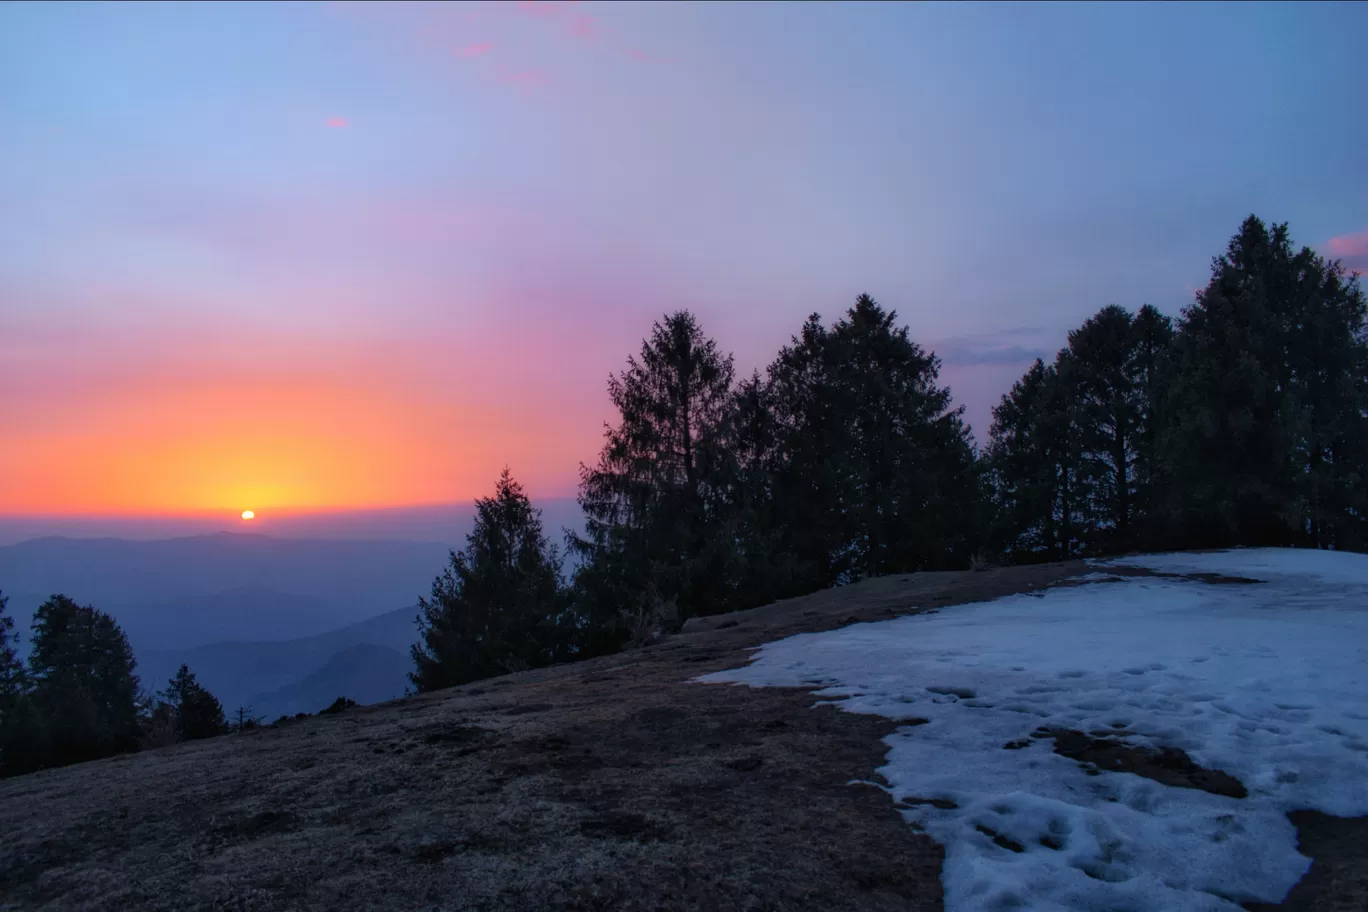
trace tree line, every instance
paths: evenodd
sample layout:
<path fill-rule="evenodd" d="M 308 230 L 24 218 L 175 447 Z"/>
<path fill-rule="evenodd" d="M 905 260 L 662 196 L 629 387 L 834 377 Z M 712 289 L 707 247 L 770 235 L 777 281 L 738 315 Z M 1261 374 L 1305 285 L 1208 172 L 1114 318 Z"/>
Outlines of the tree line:
<path fill-rule="evenodd" d="M 1104 308 L 1073 332 L 1051 365 L 1038 360 L 998 405 L 983 463 L 996 524 L 989 541 L 1014 560 L 1056 559 L 1138 550 L 1279 546 L 1364 550 L 1368 542 L 1368 420 L 1368 344 L 1365 340 L 1365 299 L 1356 277 L 1304 247 L 1294 250 L 1286 224 L 1268 226 L 1251 216 L 1212 264 L 1210 281 L 1175 324 L 1150 306 L 1133 315 L 1116 306 Z"/>
<path fill-rule="evenodd" d="M 63 595 L 54 595 L 35 611 L 32 622 L 28 659 L 19 658 L 14 620 L 7 612 L 8 598 L 0 591 L 0 778 L 151 748 L 256 729 L 262 722 L 249 707 L 239 707 L 227 717 L 219 700 L 199 682 L 184 663 L 159 692 L 145 689 L 136 673 L 136 661 L 126 636 L 113 617 L 90 606 L 82 606 Z M 339 713 L 358 705 L 347 697 L 340 697 L 318 712 L 319 716 Z M 282 716 L 271 725 L 279 725 L 311 715 Z"/>
<path fill-rule="evenodd" d="M 879 573 L 962 566 L 973 552 L 978 519 L 963 513 L 965 503 L 982 510 L 977 457 L 961 412 L 937 381 L 939 364 L 871 297 L 862 295 L 843 317 L 828 327 L 814 314 L 768 369 L 737 381 L 733 363 L 687 311 L 666 316 L 608 387 L 621 420 L 607 429 L 598 463 L 582 467 L 579 500 L 587 525 L 566 540 L 579 565 L 567 581 L 561 551 L 550 543 L 525 492 L 505 469 L 492 497 L 478 499 L 474 530 L 421 604 L 412 683 L 421 692 L 505 672 L 607 653 L 675 626 L 691 616 L 743 609 Z"/>
<path fill-rule="evenodd" d="M 996 406 L 986 446 L 978 449 L 939 375 L 940 361 L 867 294 L 829 325 L 813 313 L 764 371 L 737 379 L 733 362 L 688 311 L 666 315 L 607 387 L 619 420 L 607 428 L 597 463 L 581 467 L 578 499 L 587 524 L 565 542 L 579 563 L 570 574 L 525 492 L 505 469 L 492 497 L 479 499 L 474 530 L 420 605 L 412 682 L 419 692 L 615 650 L 677 626 L 689 617 L 744 609 L 874 575 L 1122 553 L 1251 545 L 1365 550 L 1368 541 L 1368 340 L 1365 299 L 1356 275 L 1292 242 L 1287 227 L 1250 216 L 1211 265 L 1210 280 L 1175 321 L 1153 308 L 1104 307 L 1075 330 L 1050 364 L 1038 359 Z"/>
<path fill-rule="evenodd" d="M 115 755 L 136 749 L 213 736 L 229 730 L 219 701 L 198 683 L 190 669 L 183 664 L 161 692 L 144 692 L 135 673 L 136 662 L 124 632 L 110 615 L 89 606 L 82 606 L 63 595 L 53 595 L 34 612 L 27 662 L 19 659 L 13 618 L 6 613 L 8 599 L 0 592 L 0 777 Z"/>

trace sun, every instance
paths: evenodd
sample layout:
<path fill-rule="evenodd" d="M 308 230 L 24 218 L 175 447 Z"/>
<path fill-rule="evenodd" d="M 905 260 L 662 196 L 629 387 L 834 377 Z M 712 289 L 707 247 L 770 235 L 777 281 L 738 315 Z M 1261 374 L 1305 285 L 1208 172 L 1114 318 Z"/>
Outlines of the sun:
<path fill-rule="evenodd" d="M 249 521 L 254 519 L 255 515 L 254 511 L 250 510 L 244 510 L 241 514 L 241 519 L 245 521 Z"/>

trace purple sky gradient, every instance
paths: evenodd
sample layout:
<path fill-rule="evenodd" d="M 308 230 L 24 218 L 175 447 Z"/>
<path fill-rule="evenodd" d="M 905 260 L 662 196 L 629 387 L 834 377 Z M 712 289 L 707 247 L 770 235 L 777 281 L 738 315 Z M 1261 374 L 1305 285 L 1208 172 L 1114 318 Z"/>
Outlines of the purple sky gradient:
<path fill-rule="evenodd" d="M 864 291 L 897 311 L 920 343 L 934 349 L 981 442 L 992 406 L 1035 356 L 1053 353 L 1070 329 L 1106 303 L 1178 313 L 1246 214 L 1290 222 L 1296 240 L 1368 269 L 1368 7 L 1360 4 L 581 4 L 5 4 L 0 16 L 0 514 L 225 511 L 456 503 L 487 491 L 505 463 L 541 498 L 573 495 L 578 462 L 593 460 L 610 410 L 604 384 L 664 311 L 690 307 L 744 371 L 764 365 L 813 310 L 832 318 Z"/>

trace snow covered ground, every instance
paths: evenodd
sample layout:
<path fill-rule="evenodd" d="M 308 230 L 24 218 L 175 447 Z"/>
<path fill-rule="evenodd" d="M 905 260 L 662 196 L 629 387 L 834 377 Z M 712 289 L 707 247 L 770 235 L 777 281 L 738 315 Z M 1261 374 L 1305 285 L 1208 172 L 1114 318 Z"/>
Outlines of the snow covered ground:
<path fill-rule="evenodd" d="M 847 710 L 910 721 L 887 738 L 890 749 L 882 772 L 909 823 L 922 827 L 947 849 L 943 875 L 948 912 L 976 910 L 1238 910 L 1241 901 L 1280 901 L 1308 868 L 1285 812 L 1303 807 L 1346 817 L 1368 812 L 1368 555 L 1269 549 L 1202 554 L 1151 555 L 1112 562 L 1174 573 L 1207 573 L 1258 579 L 1260 584 L 1220 584 L 1143 576 L 1107 583 L 1105 571 L 1090 574 L 1085 584 L 790 638 L 761 647 L 749 667 L 703 676 L 699 681 L 767 686 L 826 685 L 816 692 Z M 1128 773 L 1088 770 L 1053 751 L 1051 739 L 1029 737 L 1040 726 L 1119 733 L 1130 745 L 1181 747 L 1198 765 L 1231 773 L 1249 789 L 1245 799 L 1168 786 Z M 944 799 L 940 807 L 908 799 Z"/>

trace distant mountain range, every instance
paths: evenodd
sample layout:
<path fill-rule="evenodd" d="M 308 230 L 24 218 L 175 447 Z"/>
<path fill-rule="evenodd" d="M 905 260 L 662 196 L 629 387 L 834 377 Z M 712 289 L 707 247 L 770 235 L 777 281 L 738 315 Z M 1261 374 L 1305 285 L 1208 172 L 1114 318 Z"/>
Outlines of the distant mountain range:
<path fill-rule="evenodd" d="M 152 649 L 181 649 L 225 641 L 284 641 L 326 632 L 418 601 L 448 560 L 449 544 L 405 541 L 355 541 L 275 538 L 259 535 L 221 533 L 155 541 L 100 539 L 43 538 L 0 548 L 0 588 L 10 595 L 10 611 L 21 623 L 45 598 L 57 592 L 110 613 L 121 624 L 137 653 Z"/>
<path fill-rule="evenodd" d="M 292 715 L 302 712 L 314 714 L 342 695 L 364 704 L 383 702 L 403 696 L 409 686 L 408 673 L 414 668 L 407 648 L 402 652 L 382 646 L 362 643 L 346 648 L 333 655 L 324 666 L 301 680 L 271 693 L 258 695 L 248 702 L 255 714 L 270 722 L 282 715 Z"/>
<path fill-rule="evenodd" d="M 280 715 L 319 711 L 341 695 L 363 703 L 379 702 L 403 695 L 411 665 L 409 649 L 416 640 L 416 608 L 403 608 L 319 635 L 278 642 L 226 642 L 178 650 L 150 650 L 138 654 L 138 672 L 145 682 L 166 682 L 183 662 L 189 665 L 201 683 L 219 698 L 228 712 L 240 706 L 250 708 L 256 716 L 272 720 Z"/>
<path fill-rule="evenodd" d="M 60 593 L 113 615 L 127 634 L 138 662 L 137 672 L 145 687 L 159 690 L 184 662 L 229 711 L 242 706 L 269 720 L 283 714 L 318 711 L 342 695 L 364 704 L 402 696 L 411 666 L 409 651 L 416 638 L 416 604 L 448 562 L 450 549 L 464 544 L 427 541 L 281 538 L 257 534 L 217 533 L 148 541 L 107 538 L 44 537 L 0 547 L 0 588 L 9 598 L 8 612 L 25 635 L 32 612 L 52 594 Z M 560 540 L 563 524 L 578 525 L 579 513 L 566 510 L 544 516 L 548 538 Z"/>
<path fill-rule="evenodd" d="M 137 673 L 146 687 L 160 689 L 184 661 L 229 710 L 247 705 L 259 716 L 314 712 L 341 695 L 365 703 L 401 696 L 405 688 L 410 646 L 416 638 L 416 604 L 448 561 L 449 545 L 429 542 L 286 539 L 255 535 L 222 533 L 156 541 L 42 538 L 0 548 L 0 588 L 9 598 L 8 611 L 24 634 L 33 610 L 54 592 L 109 612 L 126 631 L 138 662 Z"/>

